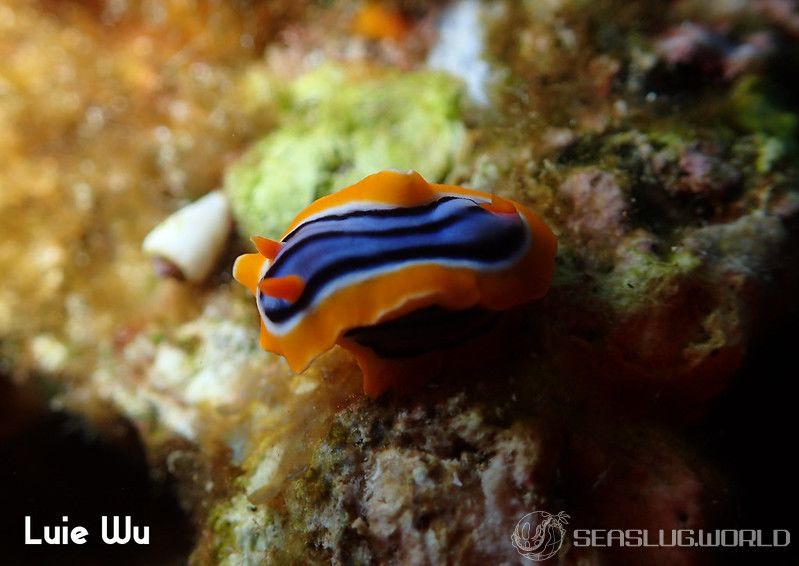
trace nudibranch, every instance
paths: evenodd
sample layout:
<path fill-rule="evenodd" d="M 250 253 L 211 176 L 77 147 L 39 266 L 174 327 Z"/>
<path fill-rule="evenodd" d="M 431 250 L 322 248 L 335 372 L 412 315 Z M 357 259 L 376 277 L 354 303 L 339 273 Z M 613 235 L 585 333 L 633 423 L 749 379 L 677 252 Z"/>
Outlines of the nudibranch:
<path fill-rule="evenodd" d="M 537 215 L 519 203 L 489 193 L 445 184 L 429 184 L 416 172 L 382 171 L 313 203 L 300 213 L 277 242 L 257 236 L 252 239 L 258 251 L 238 257 L 232 275 L 254 294 L 261 320 L 260 344 L 265 350 L 284 356 L 291 369 L 299 373 L 320 354 L 337 344 L 353 352 L 364 375 L 364 393 L 374 398 L 393 386 L 401 390 L 402 372 L 396 371 L 397 365 L 468 341 L 491 326 L 497 313 L 541 297 L 547 292 L 553 274 L 557 244 L 555 236 Z"/>

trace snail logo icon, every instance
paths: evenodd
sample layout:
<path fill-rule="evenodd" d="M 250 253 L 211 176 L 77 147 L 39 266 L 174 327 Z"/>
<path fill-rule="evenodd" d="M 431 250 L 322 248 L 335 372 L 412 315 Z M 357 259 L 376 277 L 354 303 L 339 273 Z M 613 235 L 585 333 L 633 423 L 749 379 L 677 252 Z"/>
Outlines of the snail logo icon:
<path fill-rule="evenodd" d="M 546 560 L 558 553 L 563 543 L 566 533 L 564 525 L 568 523 L 569 516 L 561 511 L 556 515 L 543 511 L 535 511 L 522 517 L 517 524 L 511 537 L 511 542 L 521 556 L 536 562 Z"/>

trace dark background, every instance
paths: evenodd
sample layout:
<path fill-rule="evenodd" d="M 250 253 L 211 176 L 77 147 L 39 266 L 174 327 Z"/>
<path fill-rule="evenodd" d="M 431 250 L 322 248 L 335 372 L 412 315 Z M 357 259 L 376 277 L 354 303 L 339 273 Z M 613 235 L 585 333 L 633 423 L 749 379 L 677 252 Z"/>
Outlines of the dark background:
<path fill-rule="evenodd" d="M 188 516 L 182 512 L 169 483 L 152 481 L 141 444 L 132 428 L 121 422 L 115 433 L 113 445 L 96 436 L 82 420 L 68 414 L 48 412 L 37 399 L 36 392 L 16 389 L 6 380 L 0 382 L 0 513 L 0 564 L 5 566 L 47 564 L 104 565 L 135 565 L 185 564 L 194 543 L 194 532 Z M 150 526 L 150 544 L 105 545 L 101 536 L 101 519 L 102 515 L 131 515 L 133 525 Z M 62 525 L 62 515 L 68 516 L 70 527 L 83 526 L 90 532 L 84 544 L 24 546 L 24 518 L 31 515 L 32 535 L 42 539 L 43 525 Z"/>

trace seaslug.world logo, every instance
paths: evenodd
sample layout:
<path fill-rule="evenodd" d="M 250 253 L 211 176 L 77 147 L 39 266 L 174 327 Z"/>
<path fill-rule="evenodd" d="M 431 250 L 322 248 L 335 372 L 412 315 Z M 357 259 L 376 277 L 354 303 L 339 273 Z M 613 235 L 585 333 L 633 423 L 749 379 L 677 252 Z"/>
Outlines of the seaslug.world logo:
<path fill-rule="evenodd" d="M 543 511 L 535 511 L 522 517 L 517 524 L 511 537 L 511 542 L 521 556 L 533 561 L 543 561 L 558 553 L 563 543 L 566 533 L 564 525 L 568 523 L 569 516 L 561 511 L 556 515 Z"/>
<path fill-rule="evenodd" d="M 533 561 L 544 561 L 560 552 L 567 535 L 573 548 L 602 548 L 615 547 L 638 548 L 740 548 L 781 550 L 791 546 L 791 532 L 787 529 L 704 529 L 616 529 L 612 528 L 576 529 L 569 534 L 564 527 L 570 517 L 563 512 L 553 515 L 545 511 L 534 511 L 523 516 L 517 524 L 511 537 L 511 542 L 521 556 Z"/>
<path fill-rule="evenodd" d="M 25 516 L 25 537 L 24 544 L 29 545 L 61 545 L 74 544 L 81 545 L 87 543 L 87 538 L 90 534 L 87 528 L 79 525 L 75 526 L 70 525 L 68 516 L 62 516 L 62 525 L 44 526 L 40 529 L 34 527 L 30 516 Z M 119 516 L 101 516 L 101 537 L 104 544 L 127 544 L 131 542 L 142 545 L 149 545 L 149 526 L 140 527 L 132 524 L 132 517 L 126 515 L 121 522 Z"/>

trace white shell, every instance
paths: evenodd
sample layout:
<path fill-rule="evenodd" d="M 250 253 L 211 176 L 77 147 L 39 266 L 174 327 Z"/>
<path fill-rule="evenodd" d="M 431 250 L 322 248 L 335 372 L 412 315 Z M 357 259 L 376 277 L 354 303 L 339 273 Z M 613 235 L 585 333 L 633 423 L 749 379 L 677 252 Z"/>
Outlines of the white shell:
<path fill-rule="evenodd" d="M 214 191 L 173 213 L 151 231 L 143 241 L 143 250 L 146 255 L 166 260 L 178 268 L 185 279 L 192 282 L 200 282 L 206 278 L 221 254 L 232 225 L 230 209 L 227 199 L 221 191 Z"/>

